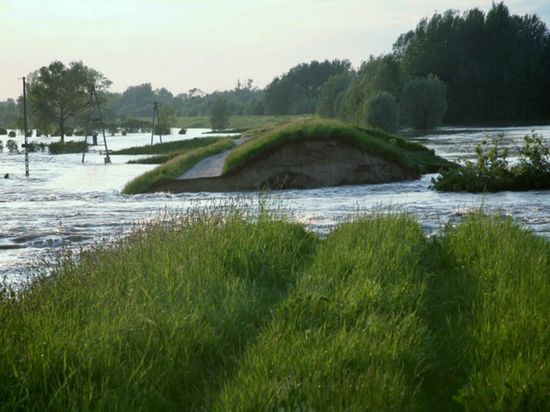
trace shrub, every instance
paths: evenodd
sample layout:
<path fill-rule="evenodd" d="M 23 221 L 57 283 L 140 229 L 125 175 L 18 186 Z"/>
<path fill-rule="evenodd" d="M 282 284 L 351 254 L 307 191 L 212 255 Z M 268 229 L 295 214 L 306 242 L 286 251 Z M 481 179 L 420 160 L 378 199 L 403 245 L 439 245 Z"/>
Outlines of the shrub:
<path fill-rule="evenodd" d="M 185 135 L 187 131 L 185 128 L 181 128 L 178 133 L 180 135 Z"/>
<path fill-rule="evenodd" d="M 447 109 L 446 98 L 446 85 L 436 77 L 438 76 L 430 75 L 428 77 L 412 79 L 405 84 L 402 99 L 402 108 L 401 112 L 407 124 L 417 130 L 424 130 L 436 127 L 441 121 Z"/>
<path fill-rule="evenodd" d="M 14 140 L 10 139 L 8 140 L 7 141 L 6 146 L 10 153 L 15 154 L 16 154 L 20 153 L 18 147 L 17 143 Z"/>
<path fill-rule="evenodd" d="M 8 135 L 10 137 L 15 138 L 16 136 L 15 130 L 14 132 L 13 130 L 9 132 Z"/>
<path fill-rule="evenodd" d="M 519 150 L 520 159 L 517 165 L 511 166 L 508 161 L 508 150 L 499 146 L 502 134 L 492 138 L 490 143 L 485 139 L 478 144 L 475 149 L 476 161 L 466 161 L 464 167 L 458 169 L 444 170 L 436 179 L 432 179 L 433 188 L 444 191 L 492 192 L 506 190 L 518 191 L 525 190 L 550 188 L 550 149 L 542 143 L 542 138 L 535 133 L 524 137 L 524 145 Z"/>
<path fill-rule="evenodd" d="M 4 148 L 3 142 L 0 140 L 0 152 L 3 152 Z"/>
<path fill-rule="evenodd" d="M 391 132 L 397 130 L 399 126 L 399 108 L 395 98 L 389 92 L 380 92 L 367 101 L 366 108 L 366 115 L 364 119 L 365 126 L 371 127 Z"/>
<path fill-rule="evenodd" d="M 7 129 L 0 127 L 0 135 L 7 135 L 8 131 L 7 133 Z"/>
<path fill-rule="evenodd" d="M 77 153 L 81 153 L 88 150 L 88 145 L 83 141 L 74 142 L 76 141 L 61 142 L 56 142 L 49 144 L 48 149 L 49 147 L 49 153 L 54 155 L 61 154 Z"/>

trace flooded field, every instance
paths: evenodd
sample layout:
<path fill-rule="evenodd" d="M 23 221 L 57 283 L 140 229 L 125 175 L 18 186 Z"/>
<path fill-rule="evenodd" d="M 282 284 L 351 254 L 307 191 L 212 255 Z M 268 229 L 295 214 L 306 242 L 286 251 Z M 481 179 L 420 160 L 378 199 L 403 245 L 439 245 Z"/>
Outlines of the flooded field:
<path fill-rule="evenodd" d="M 30 153 L 30 176 L 25 178 L 23 154 L 9 154 L 6 148 L 0 155 L 0 177 L 8 173 L 10 177 L 0 181 L 0 277 L 16 283 L 25 278 L 29 272 L 28 265 L 65 247 L 76 248 L 119 235 L 128 231 L 137 223 L 166 214 L 185 213 L 189 208 L 220 207 L 238 197 L 240 202 L 257 204 L 258 193 L 234 193 L 154 194 L 130 196 L 121 195 L 120 191 L 128 180 L 154 167 L 154 165 L 130 165 L 125 162 L 137 156 L 112 156 L 112 165 L 105 165 L 100 146 L 96 146 L 86 155 L 85 164 L 81 163 L 82 154 L 52 155 L 41 153 Z M 469 212 L 482 209 L 507 215 L 540 235 L 550 237 L 550 191 L 506 192 L 491 194 L 439 193 L 429 188 L 433 175 L 426 175 L 417 181 L 389 184 L 350 186 L 309 190 L 293 190 L 273 192 L 264 196 L 284 207 L 284 212 L 292 219 L 305 225 L 312 230 L 325 233 L 338 223 L 358 213 L 374 211 L 401 211 L 412 214 L 421 222 L 427 233 L 436 233 L 449 223 L 453 223 Z M 482 129 L 440 129 L 438 133 L 413 138 L 436 151 L 439 155 L 455 161 L 472 158 L 476 144 L 488 134 L 504 133 L 503 143 L 513 151 L 521 143 L 523 136 L 534 130 L 544 136 L 546 142 L 550 143 L 550 127 L 530 127 L 526 128 Z M 134 134 L 126 136 L 108 137 L 109 148 L 113 150 L 150 143 L 150 134 Z M 206 129 L 190 129 L 185 136 L 174 135 L 164 137 L 163 142 L 205 136 Z M 30 138 L 31 141 L 51 142 L 59 138 Z M 23 140 L 21 135 L 14 140 L 20 145 Z M 2 135 L 4 147 L 8 138 Z"/>

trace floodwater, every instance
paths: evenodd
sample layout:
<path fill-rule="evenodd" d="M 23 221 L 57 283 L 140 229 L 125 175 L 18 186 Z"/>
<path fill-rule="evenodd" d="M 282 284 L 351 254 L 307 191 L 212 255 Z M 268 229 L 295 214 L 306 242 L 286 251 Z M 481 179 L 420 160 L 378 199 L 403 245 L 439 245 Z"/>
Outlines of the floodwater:
<path fill-rule="evenodd" d="M 41 153 L 30 153 L 30 176 L 25 178 L 23 154 L 9 154 L 6 147 L 0 155 L 0 277 L 15 285 L 28 276 L 30 264 L 46 257 L 64 248 L 78 248 L 125 233 L 137 222 L 143 222 L 167 213 L 172 214 L 183 213 L 190 208 L 221 206 L 238 198 L 240 202 L 257 203 L 258 193 L 238 194 L 233 193 L 155 194 L 129 196 L 121 195 L 120 191 L 129 180 L 154 167 L 154 165 L 128 165 L 126 161 L 139 156 L 112 156 L 112 165 L 105 165 L 100 151 L 103 146 L 96 146 L 86 155 L 85 164 L 81 163 L 82 154 L 52 155 Z M 431 179 L 437 175 L 426 175 L 417 181 L 374 185 L 349 186 L 308 190 L 293 190 L 273 192 L 264 196 L 283 206 L 284 212 L 292 219 L 315 231 L 326 233 L 336 224 L 362 212 L 402 211 L 417 217 L 428 234 L 436 233 L 448 224 L 453 224 L 469 212 L 481 209 L 510 216 L 519 223 L 545 237 L 550 237 L 550 191 L 504 192 L 493 194 L 440 193 L 430 189 Z M 439 155 L 452 160 L 472 159 L 476 144 L 488 134 L 504 133 L 503 144 L 512 150 L 521 145 L 523 136 L 534 130 L 545 138 L 545 143 L 550 144 L 550 126 L 524 128 L 480 129 L 442 128 L 433 134 L 414 138 L 431 148 Z M 133 134 L 126 136 L 107 137 L 109 148 L 115 150 L 126 147 L 150 144 L 150 134 Z M 205 129 L 189 129 L 186 136 L 172 135 L 163 137 L 163 142 L 204 136 Z M 50 142 L 58 138 L 30 138 L 31 141 Z M 19 145 L 24 141 L 20 135 L 15 140 Z M 5 147 L 8 137 L 0 135 Z M 11 176 L 7 179 L 1 179 L 7 173 Z"/>

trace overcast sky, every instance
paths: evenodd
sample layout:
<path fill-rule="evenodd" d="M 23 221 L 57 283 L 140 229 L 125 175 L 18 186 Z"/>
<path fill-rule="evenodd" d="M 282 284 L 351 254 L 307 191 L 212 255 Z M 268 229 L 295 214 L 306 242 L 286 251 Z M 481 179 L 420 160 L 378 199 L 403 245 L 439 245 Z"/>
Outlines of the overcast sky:
<path fill-rule="evenodd" d="M 238 79 L 252 78 L 257 86 L 263 87 L 275 77 L 297 64 L 315 59 L 349 59 L 356 67 L 370 55 L 388 52 L 399 34 L 414 28 L 421 18 L 449 8 L 464 10 L 475 7 L 488 10 L 492 1 L 479 0 L 0 0 L 0 100 L 20 95 L 20 77 L 56 60 L 66 63 L 77 60 L 101 72 L 113 81 L 112 91 L 124 91 L 128 86 L 149 82 L 156 88 L 165 87 L 176 94 L 198 87 L 207 92 L 232 88 Z M 550 25 L 550 0 L 507 0 L 507 4 L 513 14 L 536 13 Z"/>

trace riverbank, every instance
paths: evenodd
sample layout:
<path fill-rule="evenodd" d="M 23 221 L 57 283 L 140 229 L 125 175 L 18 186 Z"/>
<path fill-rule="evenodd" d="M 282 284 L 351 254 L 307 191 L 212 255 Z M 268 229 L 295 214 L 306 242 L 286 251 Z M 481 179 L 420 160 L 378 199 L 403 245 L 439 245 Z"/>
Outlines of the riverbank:
<path fill-rule="evenodd" d="M 379 409 L 389 405 L 408 410 L 489 409 L 496 407 L 548 409 L 550 323 L 550 243 L 505 220 L 475 215 L 436 238 L 425 238 L 418 223 L 402 215 L 368 217 L 340 225 L 323 240 L 297 224 L 276 220 L 267 213 L 253 214 L 230 208 L 223 213 L 197 212 L 172 223 L 156 222 L 111 246 L 104 244 L 60 262 L 50 277 L 38 279 L 16 299 L 3 297 L 0 301 L 0 383 L 0 403 L 7 409 L 111 410 L 242 409 Z"/>

